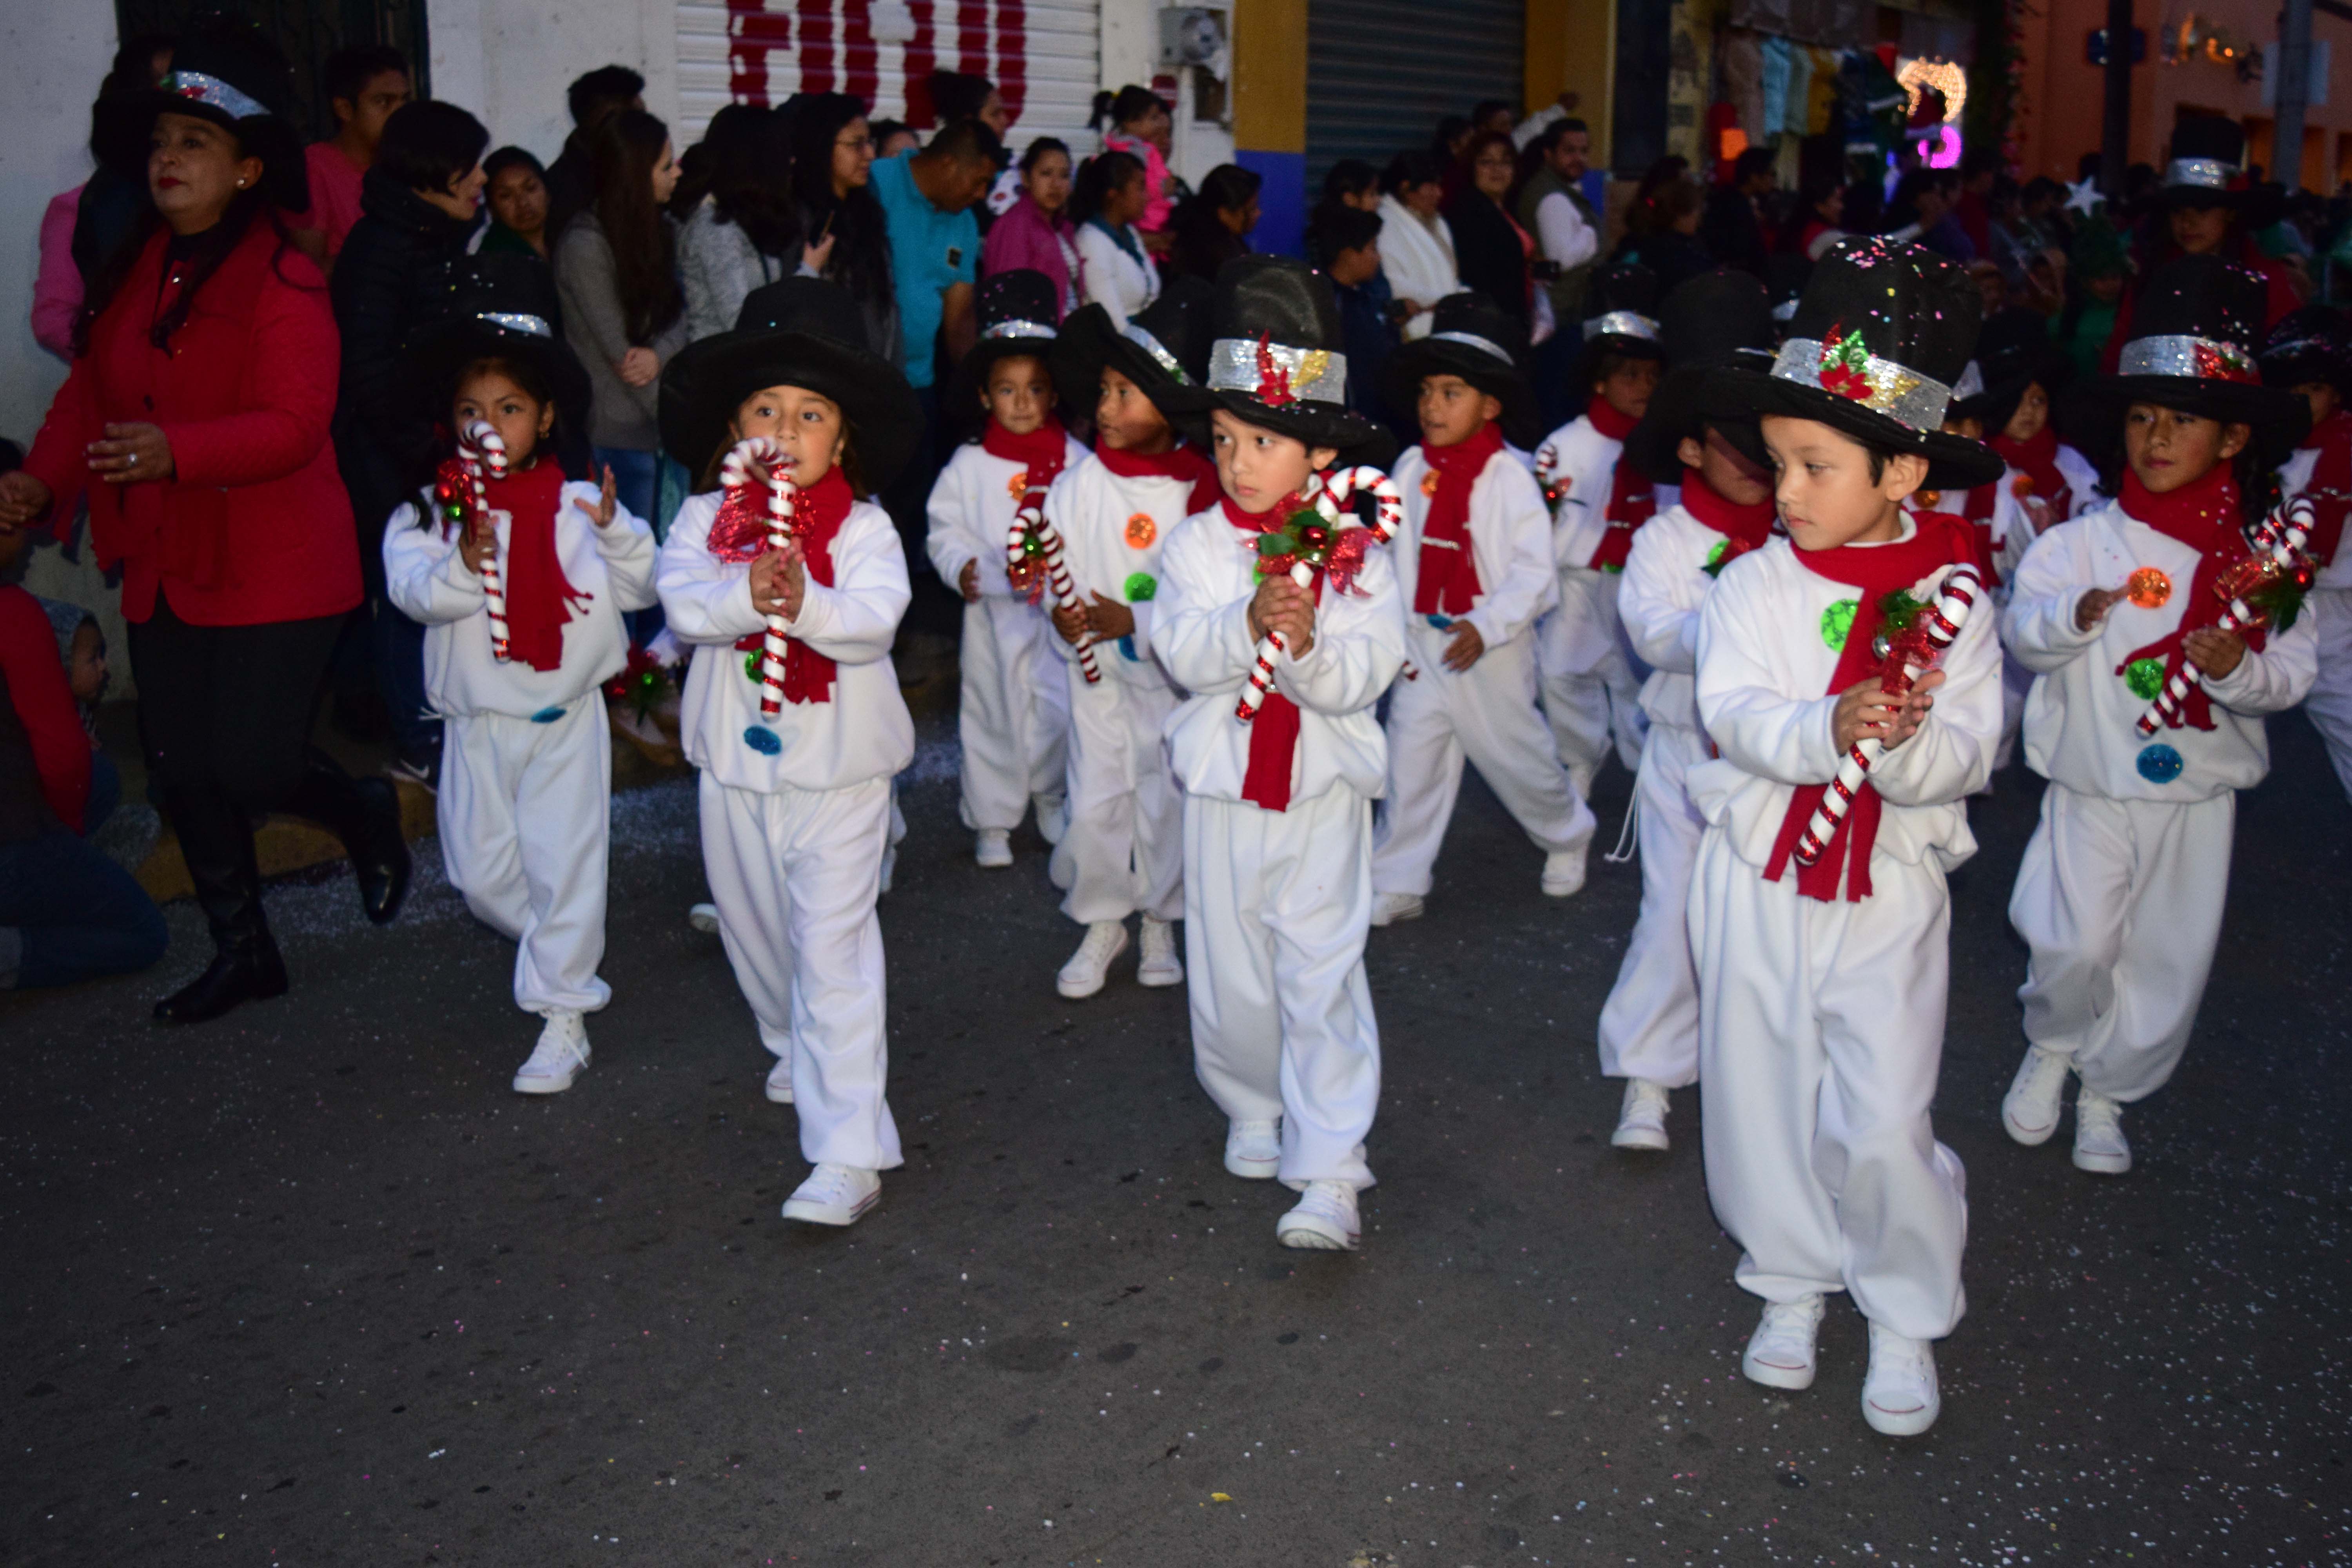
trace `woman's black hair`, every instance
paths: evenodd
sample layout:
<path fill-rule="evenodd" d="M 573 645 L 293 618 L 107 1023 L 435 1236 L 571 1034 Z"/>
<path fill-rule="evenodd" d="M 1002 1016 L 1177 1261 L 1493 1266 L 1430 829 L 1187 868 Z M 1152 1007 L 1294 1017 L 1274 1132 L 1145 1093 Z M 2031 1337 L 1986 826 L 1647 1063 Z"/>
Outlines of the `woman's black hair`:
<path fill-rule="evenodd" d="M 1496 112 L 1510 113 L 1516 122 L 1517 115 L 1513 105 L 1510 101 L 1491 99 L 1479 101 L 1474 105 L 1468 121 L 1474 128 L 1482 127 Z"/>
<path fill-rule="evenodd" d="M 1131 179 L 1141 178 L 1146 172 L 1142 161 L 1130 153 L 1111 149 L 1087 161 L 1077 172 L 1069 205 L 1073 221 L 1083 223 L 1097 218 L 1108 195 L 1123 187 Z"/>
<path fill-rule="evenodd" d="M 438 405 L 445 413 L 450 411 L 459 389 L 470 380 L 484 374 L 500 374 L 543 407 L 554 408 L 555 414 L 545 434 L 535 438 L 532 453 L 534 464 L 542 458 L 555 462 L 566 433 L 561 406 L 554 397 L 552 384 L 537 361 L 490 354 L 463 363 L 448 375 Z M 419 508 L 416 527 L 426 531 L 437 525 L 437 519 L 431 508 Z M 431 473 L 412 476 L 417 488 L 432 481 Z M 450 439 L 438 418 L 435 422 L 437 437 Z"/>
<path fill-rule="evenodd" d="M 846 125 L 867 115 L 864 100 L 844 93 L 812 93 L 796 99 L 790 128 L 792 181 L 802 233 L 810 241 L 829 231 L 836 238 L 824 276 L 845 286 L 862 303 L 887 309 L 895 300 L 885 216 L 869 185 L 855 187 L 836 199 L 832 184 L 832 160 L 835 141 Z"/>
<path fill-rule="evenodd" d="M 1059 153 L 1066 159 L 1070 156 L 1070 150 L 1066 143 L 1058 138 L 1048 136 L 1040 136 L 1030 142 L 1019 162 L 1019 172 L 1025 176 L 1033 173 L 1035 165 L 1042 157 L 1049 153 Z"/>
<path fill-rule="evenodd" d="M 1121 128 L 1142 119 L 1156 106 L 1165 110 L 1167 102 L 1149 88 L 1129 83 L 1114 92 L 1105 90 L 1097 92 L 1093 99 L 1088 128 L 1095 131 Z"/>
<path fill-rule="evenodd" d="M 1451 143 L 1468 133 L 1471 128 L 1470 121 L 1462 115 L 1445 115 L 1437 121 L 1427 151 L 1441 169 L 1453 161 L 1454 153 Z"/>
<path fill-rule="evenodd" d="M 1339 160 L 1328 172 L 1322 187 L 1325 200 L 1335 201 L 1369 190 L 1377 191 L 1380 184 L 1380 172 L 1364 160 L 1351 158 Z"/>
<path fill-rule="evenodd" d="M 1307 235 L 1310 260 L 1318 269 L 1327 270 L 1340 253 L 1377 244 L 1381 226 L 1380 216 L 1332 198 L 1318 205 L 1311 219 Z"/>
<path fill-rule="evenodd" d="M 705 191 L 714 201 L 716 217 L 740 228 L 761 252 L 776 258 L 789 255 L 800 240 L 800 229 L 784 176 L 791 155 L 786 128 L 773 110 L 747 105 L 729 105 L 747 111 L 722 129 L 719 122 L 728 110 L 715 117 L 701 146 L 707 152 L 703 174 Z"/>
<path fill-rule="evenodd" d="M 1179 211 L 1190 210 L 1197 202 L 1212 218 L 1221 211 L 1239 211 L 1259 194 L 1264 184 L 1261 174 L 1227 163 L 1213 168 L 1202 180 L 1193 198 Z"/>
<path fill-rule="evenodd" d="M 925 79 L 937 126 L 945 126 L 961 120 L 977 119 L 989 96 L 995 90 L 994 84 L 983 75 L 935 69 Z"/>
<path fill-rule="evenodd" d="M 476 168 L 490 141 L 486 128 L 467 111 L 453 104 L 435 100 L 418 100 L 403 106 L 386 120 L 373 165 L 409 190 L 448 194 L 455 183 Z"/>
<path fill-rule="evenodd" d="M 481 161 L 487 183 L 494 183 L 504 173 L 512 168 L 525 168 L 544 185 L 546 182 L 546 170 L 539 159 L 528 150 L 509 144 L 489 153 Z"/>
<path fill-rule="evenodd" d="M 1385 195 L 1399 195 L 1405 187 L 1443 182 L 1444 165 L 1433 153 L 1407 151 L 1397 154 L 1391 162 L 1382 176 L 1381 186 Z"/>
<path fill-rule="evenodd" d="M 684 313 L 684 297 L 676 274 L 673 237 L 652 194 L 652 173 L 669 140 L 666 124 L 648 111 L 621 109 L 597 124 L 588 138 L 595 196 L 592 206 L 614 258 L 615 284 L 626 331 L 632 343 L 646 344 Z"/>

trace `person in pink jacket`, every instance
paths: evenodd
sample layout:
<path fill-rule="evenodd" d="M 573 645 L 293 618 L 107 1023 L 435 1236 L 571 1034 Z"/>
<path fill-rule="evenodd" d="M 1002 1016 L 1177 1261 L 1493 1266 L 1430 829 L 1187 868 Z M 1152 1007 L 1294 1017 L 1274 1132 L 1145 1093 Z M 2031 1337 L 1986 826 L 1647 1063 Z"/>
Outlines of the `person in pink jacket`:
<path fill-rule="evenodd" d="M 1055 324 L 1078 304 L 1078 259 L 1075 229 L 1067 211 L 1073 184 L 1070 153 L 1065 142 L 1042 136 L 1030 143 L 1019 164 L 1021 195 L 989 229 L 982 258 L 982 273 L 992 275 L 1024 268 L 1041 272 L 1054 283 L 1056 304 Z"/>
<path fill-rule="evenodd" d="M 1173 125 L 1168 104 L 1150 89 L 1129 83 L 1113 93 L 1107 90 L 1096 93 L 1089 125 L 1092 129 L 1113 128 L 1103 132 L 1104 148 L 1131 153 L 1145 164 L 1147 200 L 1144 215 L 1134 226 L 1155 238 L 1147 245 L 1156 253 L 1166 247 L 1156 239 L 1164 233 L 1177 194 L 1177 183 L 1165 162 Z"/>

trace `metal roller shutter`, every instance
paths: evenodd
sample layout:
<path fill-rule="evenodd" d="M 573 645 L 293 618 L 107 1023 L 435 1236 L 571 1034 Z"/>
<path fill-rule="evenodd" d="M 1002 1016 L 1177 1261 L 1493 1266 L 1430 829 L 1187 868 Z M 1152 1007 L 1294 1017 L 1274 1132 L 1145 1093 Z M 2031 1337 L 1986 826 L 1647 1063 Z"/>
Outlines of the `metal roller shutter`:
<path fill-rule="evenodd" d="M 1425 148 L 1441 116 L 1465 115 L 1477 100 L 1492 98 L 1517 103 L 1522 94 L 1525 44 L 1525 0 L 1309 0 L 1307 139 L 1308 189 L 1315 193 L 1332 163 L 1357 157 L 1381 167 L 1401 150 Z"/>
<path fill-rule="evenodd" d="M 844 90 L 868 99 L 877 118 L 907 119 L 907 84 L 940 68 L 983 74 L 995 82 L 1014 117 L 1009 139 L 1016 151 L 1038 135 L 1058 135 L 1082 156 L 1095 150 L 1097 139 L 1085 128 L 1098 78 L 1100 19 L 1097 0 L 678 0 L 677 71 L 684 144 L 698 139 L 712 114 L 730 100 L 780 105 L 798 90 Z"/>

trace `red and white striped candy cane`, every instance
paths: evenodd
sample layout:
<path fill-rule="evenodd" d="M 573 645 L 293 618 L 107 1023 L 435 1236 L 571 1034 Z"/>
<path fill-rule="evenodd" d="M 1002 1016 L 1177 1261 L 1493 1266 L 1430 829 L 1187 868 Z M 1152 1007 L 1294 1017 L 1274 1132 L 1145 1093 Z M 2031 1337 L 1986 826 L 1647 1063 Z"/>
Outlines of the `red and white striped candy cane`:
<path fill-rule="evenodd" d="M 1065 564 L 1062 542 L 1057 530 L 1042 515 L 1041 492 L 1033 489 L 1017 512 L 1010 530 L 1007 543 L 1008 565 L 1018 568 L 1024 559 L 1024 536 L 1033 531 L 1039 542 L 1047 584 L 1057 606 L 1068 611 L 1085 608 Z M 1076 657 L 1085 680 L 1088 685 L 1099 683 L 1102 675 L 1089 639 L 1075 644 Z"/>
<path fill-rule="evenodd" d="M 510 635 L 493 525 L 488 510 L 484 470 L 502 480 L 507 472 L 507 454 L 503 440 L 486 420 L 471 421 L 460 434 L 457 454 L 469 485 L 470 515 L 467 528 L 480 530 L 491 546 L 484 560 L 481 574 L 495 658 L 502 662 L 510 658 Z"/>
<path fill-rule="evenodd" d="M 772 437 L 751 437 L 737 442 L 721 463 L 721 487 L 731 491 L 751 485 L 754 467 L 766 470 L 769 550 L 782 552 L 791 544 L 795 493 L 790 463 L 780 444 Z M 782 712 L 788 631 L 783 616 L 771 613 L 766 616 L 760 670 L 761 695 L 760 713 L 763 721 L 772 722 Z"/>
<path fill-rule="evenodd" d="M 1547 504 L 1556 506 L 1563 492 L 1558 469 L 1559 461 L 1557 446 L 1548 441 L 1538 448 L 1534 459 L 1533 471 Z"/>
<path fill-rule="evenodd" d="M 2315 522 L 2314 508 L 2309 499 L 2300 496 L 2264 520 L 2255 532 L 2253 546 L 2284 571 L 2293 573 L 2300 563 L 2302 548 Z M 2181 704 L 2200 675 L 2184 660 L 2182 668 L 2175 672 L 2135 723 L 2138 735 L 2153 736 L 2160 727 L 2177 721 Z M 2242 599 L 2232 599 L 2215 625 L 2217 631 L 2237 631 L 2257 623 L 2261 616 Z"/>
<path fill-rule="evenodd" d="M 1866 737 L 1853 745 L 1842 760 L 1836 774 L 1794 847 L 1794 858 L 1801 866 L 1811 867 L 1820 858 L 1885 748 L 1876 738 Z M 1939 658 L 1954 643 L 1983 588 L 1980 577 L 1973 564 L 1954 566 L 1939 590 L 1935 603 L 1919 611 L 1935 657 Z M 1906 682 L 1916 679 L 1927 667 L 1905 665 Z"/>
<path fill-rule="evenodd" d="M 1343 510 L 1360 487 L 1375 499 L 1375 519 L 1369 528 L 1381 544 L 1392 541 L 1404 515 L 1402 495 L 1390 476 L 1372 467 L 1360 466 L 1317 476 L 1311 503 L 1335 533 L 1342 527 Z M 1237 700 L 1235 717 L 1244 724 L 1253 721 L 1274 684 L 1275 658 L 1284 647 L 1278 633 L 1268 631 L 1258 644 L 1249 678 Z M 1295 563 L 1288 576 L 1300 588 L 1311 587 L 1314 569 L 1305 561 Z"/>

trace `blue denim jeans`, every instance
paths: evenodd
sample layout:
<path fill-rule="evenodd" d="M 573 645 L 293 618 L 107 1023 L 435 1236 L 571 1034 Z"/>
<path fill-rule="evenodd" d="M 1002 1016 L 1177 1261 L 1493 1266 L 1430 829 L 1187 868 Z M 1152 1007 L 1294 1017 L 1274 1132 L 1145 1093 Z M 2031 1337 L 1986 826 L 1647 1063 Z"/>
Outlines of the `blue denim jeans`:
<path fill-rule="evenodd" d="M 21 988 L 62 985 L 86 979 L 143 969 L 161 959 L 169 938 L 163 914 L 131 876 L 80 837 L 58 826 L 27 842 L 0 846 L 0 926 L 16 929 L 21 943 L 16 984 Z"/>
<path fill-rule="evenodd" d="M 667 532 L 667 520 L 659 515 L 663 458 L 655 451 L 595 446 L 592 450 L 596 471 L 593 478 L 600 483 L 604 468 L 612 469 L 617 501 L 633 514 L 645 520 L 659 539 Z M 632 640 L 641 646 L 658 633 L 666 623 L 658 604 L 643 610 L 625 613 Z"/>

